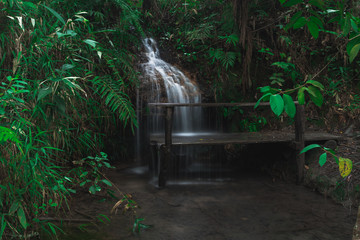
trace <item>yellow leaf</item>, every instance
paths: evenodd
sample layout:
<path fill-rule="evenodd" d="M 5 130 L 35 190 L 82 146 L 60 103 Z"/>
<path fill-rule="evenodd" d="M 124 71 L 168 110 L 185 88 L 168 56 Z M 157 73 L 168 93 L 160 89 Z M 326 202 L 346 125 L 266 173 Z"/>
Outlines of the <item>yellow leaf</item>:
<path fill-rule="evenodd" d="M 350 159 L 346 158 L 339 157 L 339 170 L 342 177 L 346 177 L 351 173 L 352 169 L 352 161 Z"/>

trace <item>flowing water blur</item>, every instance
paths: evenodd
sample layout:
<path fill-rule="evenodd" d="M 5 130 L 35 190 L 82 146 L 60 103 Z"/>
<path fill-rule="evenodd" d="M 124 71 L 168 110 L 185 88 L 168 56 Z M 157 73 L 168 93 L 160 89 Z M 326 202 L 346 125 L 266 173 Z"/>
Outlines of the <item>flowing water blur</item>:
<path fill-rule="evenodd" d="M 164 108 L 157 107 L 147 108 L 145 103 L 201 103 L 201 94 L 196 82 L 190 79 L 176 67 L 162 60 L 155 40 L 151 38 L 147 38 L 143 39 L 144 53 L 147 62 L 141 64 L 142 75 L 139 94 L 137 98 L 137 103 L 138 113 L 146 114 L 146 119 L 142 116 L 138 115 L 138 119 L 141 119 L 140 124 L 141 125 L 137 134 L 137 138 L 143 138 L 150 135 L 164 135 Z M 189 177 L 198 174 L 195 178 L 208 180 L 213 177 L 211 171 L 210 162 L 207 157 L 202 157 L 210 150 L 206 147 L 184 146 L 172 147 L 173 159 L 169 164 L 169 178 L 173 180 L 177 179 L 181 179 L 185 180 Z M 173 136 L 186 136 L 203 134 L 204 129 L 203 112 L 201 107 L 175 107 L 173 119 Z M 158 171 L 158 158 L 152 156 L 150 161 L 155 177 Z M 137 144 L 149 144 L 149 142 L 138 140 Z M 137 146 L 137 152 L 141 151 L 141 147 Z M 145 154 L 137 153 L 140 157 Z"/>

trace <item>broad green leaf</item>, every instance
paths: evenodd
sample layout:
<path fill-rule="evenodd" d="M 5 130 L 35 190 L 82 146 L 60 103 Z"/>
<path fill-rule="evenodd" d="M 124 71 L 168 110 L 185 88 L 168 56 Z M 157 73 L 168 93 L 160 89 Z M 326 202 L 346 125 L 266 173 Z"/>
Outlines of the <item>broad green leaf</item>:
<path fill-rule="evenodd" d="M 91 194 L 95 194 L 96 193 L 96 189 L 94 185 L 92 185 L 91 187 L 90 185 L 89 191 Z"/>
<path fill-rule="evenodd" d="M 284 105 L 285 111 L 289 117 L 294 118 L 296 113 L 296 107 L 294 102 L 291 96 L 287 95 L 288 94 L 283 94 Z"/>
<path fill-rule="evenodd" d="M 265 93 L 265 92 L 269 92 L 271 89 L 271 87 L 270 86 L 266 86 L 264 87 L 260 87 L 260 92 Z"/>
<path fill-rule="evenodd" d="M 61 15 L 51 8 L 46 6 L 42 4 L 42 6 L 46 8 L 48 10 L 64 25 L 66 24 L 65 20 L 63 19 Z"/>
<path fill-rule="evenodd" d="M 354 19 L 351 19 L 351 25 L 354 31 L 357 33 L 359 32 L 359 29 L 356 22 L 355 23 Z"/>
<path fill-rule="evenodd" d="M 301 154 L 306 152 L 312 149 L 316 148 L 320 148 L 322 147 L 318 144 L 312 144 L 307 146 L 299 153 Z"/>
<path fill-rule="evenodd" d="M 310 94 L 310 97 L 311 99 L 315 104 L 316 105 L 320 107 L 322 106 L 323 102 L 323 96 L 321 92 L 318 88 L 313 86 L 309 86 L 308 89 L 311 91 L 308 91 L 315 94 Z"/>
<path fill-rule="evenodd" d="M 294 23 L 293 28 L 296 29 L 303 27 L 307 22 L 306 18 L 304 17 L 299 17 L 301 18 L 297 19 L 298 20 Z"/>
<path fill-rule="evenodd" d="M 255 110 L 259 105 L 262 100 L 266 97 L 268 97 L 272 95 L 271 93 L 266 93 L 268 94 L 263 95 L 257 102 L 254 107 Z"/>
<path fill-rule="evenodd" d="M 18 209 L 17 213 L 19 221 L 24 229 L 26 229 L 28 225 L 27 224 L 26 216 L 22 206 L 21 205 Z"/>
<path fill-rule="evenodd" d="M 351 50 L 349 55 L 350 59 L 349 58 L 350 63 L 353 62 L 354 58 L 355 59 L 359 52 L 360 48 L 360 44 L 358 44 L 354 46 Z"/>
<path fill-rule="evenodd" d="M 309 3 L 310 4 L 317 7 L 321 9 L 324 9 L 324 2 L 321 0 L 310 0 Z"/>
<path fill-rule="evenodd" d="M 346 158 L 339 157 L 339 170 L 342 177 L 346 177 L 351 173 L 352 169 L 352 161 L 350 159 Z"/>
<path fill-rule="evenodd" d="M 302 13 L 302 11 L 298 11 L 300 12 L 295 13 L 292 17 L 289 22 L 286 26 L 285 29 L 286 31 L 292 27 L 293 27 L 297 20 L 301 17 Z"/>
<path fill-rule="evenodd" d="M 16 202 L 13 202 L 9 210 L 9 215 L 14 215 L 14 213 L 18 210 L 19 206 L 19 202 L 18 201 L 14 201 Z"/>
<path fill-rule="evenodd" d="M 346 47 L 348 55 L 349 53 L 349 56 L 351 51 L 355 45 L 360 44 L 360 34 L 356 36 L 351 39 L 348 43 Z"/>
<path fill-rule="evenodd" d="M 325 163 L 327 159 L 327 153 L 326 152 L 322 154 L 321 154 L 319 158 L 319 165 L 322 167 Z"/>
<path fill-rule="evenodd" d="M 87 39 L 83 41 L 85 42 L 85 43 L 95 48 L 97 43 L 99 42 L 89 39 Z"/>
<path fill-rule="evenodd" d="M 307 22 L 307 24 L 310 34 L 316 39 L 318 38 L 319 34 L 319 28 L 317 24 L 311 21 Z"/>
<path fill-rule="evenodd" d="M 288 0 L 279 0 L 280 3 L 283 4 Z"/>
<path fill-rule="evenodd" d="M 321 20 L 317 17 L 314 16 L 310 16 L 309 20 L 314 23 L 320 28 L 323 28 L 323 24 L 322 20 Z"/>
<path fill-rule="evenodd" d="M 102 182 L 109 186 L 112 186 L 111 182 L 105 179 L 104 179 L 100 181 L 102 181 Z"/>
<path fill-rule="evenodd" d="M 345 20 L 345 21 L 342 27 L 343 33 L 341 33 L 345 36 L 348 35 L 351 29 L 351 20 L 350 22 L 351 16 L 348 14 L 347 13 Z"/>
<path fill-rule="evenodd" d="M 278 94 L 274 95 L 271 95 L 270 98 L 270 106 L 272 110 L 275 114 L 275 115 L 280 116 L 282 113 L 284 109 L 284 101 L 280 95 Z"/>
<path fill-rule="evenodd" d="M 320 83 L 320 82 L 313 80 L 309 80 L 305 83 L 308 83 L 320 89 L 320 90 L 324 90 L 324 88 L 323 84 Z"/>
<path fill-rule="evenodd" d="M 306 88 L 304 87 L 300 89 L 299 88 L 297 99 L 298 97 L 298 101 L 300 105 L 304 105 L 305 103 L 305 96 L 304 92 Z"/>
<path fill-rule="evenodd" d="M 38 94 L 37 101 L 41 100 L 42 99 L 48 95 L 52 93 L 52 88 L 50 87 L 45 87 L 40 89 Z"/>
<path fill-rule="evenodd" d="M 287 1 L 284 5 L 286 7 L 290 7 L 303 2 L 303 0 L 291 0 Z"/>

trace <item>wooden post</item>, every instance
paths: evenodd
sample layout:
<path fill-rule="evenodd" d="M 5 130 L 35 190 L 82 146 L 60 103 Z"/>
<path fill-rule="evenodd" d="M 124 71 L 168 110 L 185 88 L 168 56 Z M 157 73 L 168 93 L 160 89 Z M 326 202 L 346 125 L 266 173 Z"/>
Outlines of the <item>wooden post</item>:
<path fill-rule="evenodd" d="M 304 176 L 305 154 L 303 154 L 299 155 L 300 151 L 305 147 L 305 135 L 304 137 L 305 131 L 305 115 L 304 106 L 302 105 L 297 104 L 296 107 L 295 129 L 295 134 L 296 152 L 297 172 L 297 183 L 299 184 L 303 182 L 304 178 Z"/>
<path fill-rule="evenodd" d="M 171 106 L 170 107 L 166 107 L 165 120 L 165 145 L 163 145 L 161 149 L 162 153 L 160 158 L 160 162 L 159 183 L 159 187 L 165 187 L 166 183 L 167 176 L 168 164 L 171 158 L 171 154 L 172 136 L 172 130 L 173 116 L 174 108 L 175 107 Z"/>

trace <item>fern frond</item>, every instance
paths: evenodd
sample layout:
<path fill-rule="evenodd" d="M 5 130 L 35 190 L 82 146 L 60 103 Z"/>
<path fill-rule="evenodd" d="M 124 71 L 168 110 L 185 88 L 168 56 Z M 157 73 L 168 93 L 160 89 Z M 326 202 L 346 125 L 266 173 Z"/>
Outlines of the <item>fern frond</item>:
<path fill-rule="evenodd" d="M 120 120 L 122 120 L 126 126 L 130 120 L 131 127 L 137 127 L 137 121 L 134 107 L 130 101 L 128 95 L 120 90 L 121 84 L 115 84 L 111 78 L 96 78 L 92 80 L 97 92 L 105 102 L 105 104 L 109 107 L 111 111 L 118 114 Z M 122 80 L 117 82 L 123 82 Z"/>
<path fill-rule="evenodd" d="M 196 27 L 198 28 L 191 31 L 187 32 L 187 40 L 190 42 L 194 42 L 192 41 L 198 40 L 202 41 L 202 42 L 211 36 L 211 32 L 213 31 L 215 27 L 211 24 L 207 23 L 200 24 L 200 25 Z"/>

